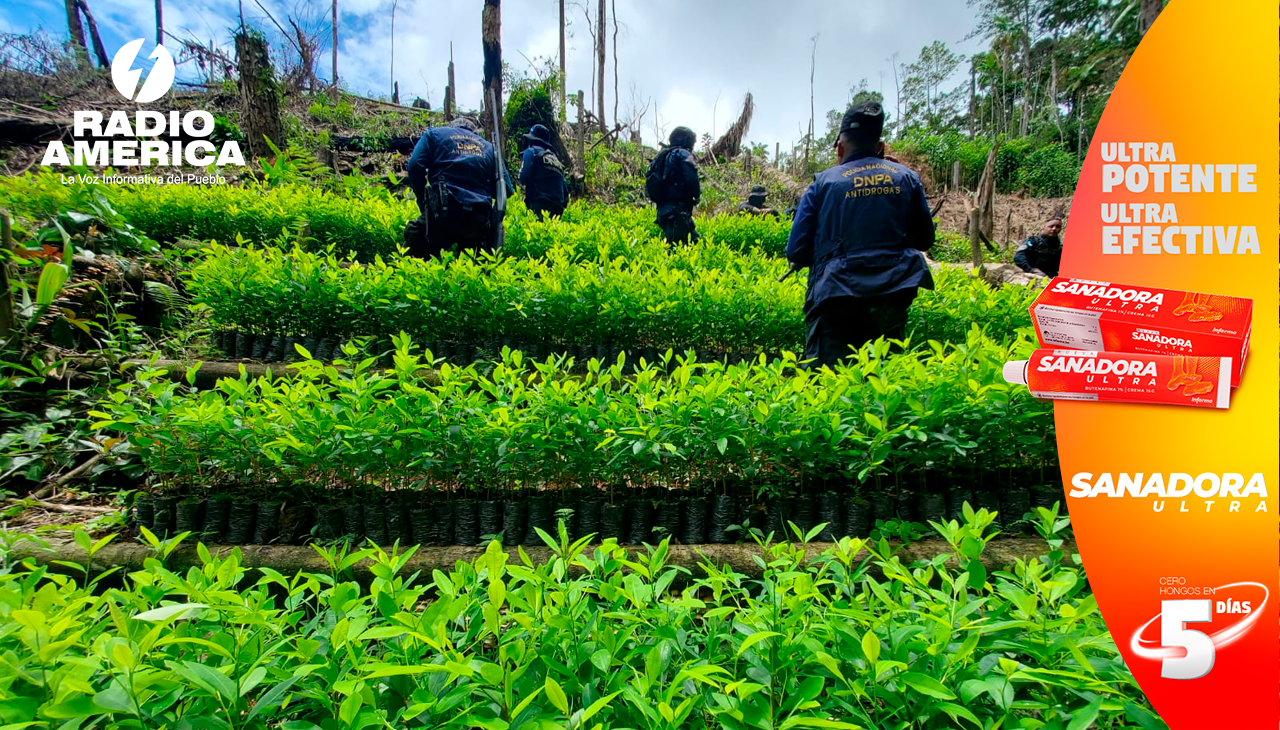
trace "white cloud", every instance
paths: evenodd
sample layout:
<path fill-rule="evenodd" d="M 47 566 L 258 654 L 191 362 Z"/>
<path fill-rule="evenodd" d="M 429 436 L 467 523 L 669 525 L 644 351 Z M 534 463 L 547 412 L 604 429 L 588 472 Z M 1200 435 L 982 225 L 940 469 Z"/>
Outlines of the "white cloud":
<path fill-rule="evenodd" d="M 680 0 L 609 0 L 620 16 L 619 49 L 621 112 L 630 108 L 633 88 L 641 100 L 655 99 L 666 129 L 682 124 L 703 132 L 722 133 L 737 115 L 743 94 L 749 89 L 755 95 L 756 109 L 749 140 L 789 145 L 809 119 L 809 39 L 819 34 L 814 89 L 817 123 L 821 129 L 826 110 L 845 106 L 850 87 L 865 78 L 871 88 L 884 92 L 891 110 L 894 94 L 890 54 L 898 53 L 900 62 L 910 62 L 924 45 L 940 39 L 964 54 L 977 49 L 980 42 L 965 39 L 973 25 L 973 10 L 962 0 L 862 0 L 835 4 L 827 0 L 739 0 L 733 3 Z M 460 105 L 471 109 L 480 105 L 482 68 L 480 28 L 482 0 L 397 0 L 394 72 L 404 101 L 425 94 L 437 108 L 442 101 L 452 41 Z M 345 85 L 359 93 L 388 96 L 391 90 L 391 0 L 339 0 L 339 72 Z M 556 0 L 506 0 L 502 19 L 504 59 L 518 71 L 526 67 L 525 59 L 558 55 L 558 4 Z M 169 1 L 165 6 L 166 28 L 229 48 L 238 16 L 238 0 L 210 0 L 198 3 Z M 132 37 L 154 37 L 154 0 L 90 0 L 112 51 Z M 568 89 L 591 92 L 592 40 L 580 8 L 569 2 Z M 65 33 L 60 2 L 33 0 L 29 7 L 0 9 L 0 23 L 27 30 L 42 22 L 50 32 Z M 280 22 L 302 4 L 327 18 L 329 0 L 261 0 Z M 609 47 L 605 114 L 613 122 L 613 48 Z M 273 34 L 275 30 L 251 0 L 244 1 L 245 15 Z M 317 64 L 323 78 L 329 75 L 330 57 L 326 51 Z M 653 118 L 649 115 L 643 126 L 646 140 L 653 142 Z M 596 1 L 584 0 L 594 13 Z"/>

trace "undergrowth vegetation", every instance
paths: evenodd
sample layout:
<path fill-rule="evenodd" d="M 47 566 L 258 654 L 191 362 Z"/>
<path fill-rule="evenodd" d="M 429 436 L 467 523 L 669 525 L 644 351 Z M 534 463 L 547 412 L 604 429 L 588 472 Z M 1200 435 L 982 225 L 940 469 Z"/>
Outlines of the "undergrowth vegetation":
<path fill-rule="evenodd" d="M 705 561 L 696 572 L 670 565 L 666 542 L 631 555 L 611 539 L 598 546 L 542 532 L 552 557 L 542 565 L 491 542 L 482 556 L 428 576 L 405 573 L 415 551 L 316 549 L 330 567 L 327 572 L 287 574 L 264 568 L 251 577 L 238 550 L 218 557 L 199 545 L 199 565 L 181 573 L 165 566 L 181 538 L 160 543 L 143 569 L 114 577 L 123 587 L 106 590 L 101 576 L 69 563 L 61 575 L 29 562 L 5 562 L 0 572 L 0 610 L 9 628 L 0 635 L 7 670 L 0 680 L 0 718 L 12 726 L 345 729 L 377 727 L 525 729 L 540 728 L 808 728 L 902 730 L 999 727 L 1032 729 L 1162 727 L 1125 667 L 1074 556 L 1065 555 L 1057 510 L 1039 510 L 1036 528 L 1047 542 L 1042 556 L 990 573 L 981 562 L 994 515 L 966 508 L 964 521 L 934 524 L 951 549 L 930 562 L 905 565 L 890 543 L 846 539 L 811 562 L 799 545 L 762 543 L 761 576 L 755 579 Z M 353 581 L 349 567 L 370 560 L 373 580 L 366 585 Z M 77 538 L 91 556 L 107 542 Z"/>

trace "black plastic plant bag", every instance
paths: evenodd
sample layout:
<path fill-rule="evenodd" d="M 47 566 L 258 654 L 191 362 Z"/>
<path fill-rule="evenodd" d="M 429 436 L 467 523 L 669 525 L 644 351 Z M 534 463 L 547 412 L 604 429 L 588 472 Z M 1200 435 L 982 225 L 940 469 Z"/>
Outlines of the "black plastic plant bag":
<path fill-rule="evenodd" d="M 205 500 L 202 530 L 202 539 L 207 542 L 220 543 L 225 540 L 228 522 L 232 501 L 227 498 L 210 498 Z"/>
<path fill-rule="evenodd" d="M 967 489 L 957 489 L 950 492 L 948 496 L 948 502 L 947 519 L 956 521 L 962 524 L 964 523 L 963 508 L 964 503 L 968 502 L 971 507 L 975 509 L 973 493 Z"/>
<path fill-rule="evenodd" d="M 918 495 L 918 513 L 920 517 L 919 521 L 926 524 L 930 521 L 939 522 L 945 521 L 947 509 L 946 495 L 939 493 L 925 493 Z"/>
<path fill-rule="evenodd" d="M 654 508 L 652 502 L 642 498 L 632 503 L 629 512 L 629 529 L 627 539 L 627 544 L 636 545 L 653 542 L 651 529 L 654 521 Z"/>
<path fill-rule="evenodd" d="M 480 539 L 486 541 L 498 535 L 502 530 L 502 505 L 499 501 L 485 500 L 477 502 L 478 518 L 478 529 Z"/>
<path fill-rule="evenodd" d="M 176 503 L 175 512 L 175 528 L 178 533 L 186 532 L 199 533 L 202 527 L 202 516 L 203 502 L 196 500 L 187 500 Z"/>
<path fill-rule="evenodd" d="M 729 532 L 729 528 L 735 524 L 737 519 L 737 503 L 732 495 L 720 494 L 715 497 L 712 507 L 710 519 L 710 526 L 708 541 L 714 544 L 721 544 L 731 542 L 733 533 Z"/>
<path fill-rule="evenodd" d="M 527 511 L 525 501 L 516 499 L 508 499 L 503 502 L 502 515 L 502 541 L 504 546 L 513 546 L 519 544 L 523 539 L 525 535 Z"/>
<path fill-rule="evenodd" d="M 339 540 L 344 534 L 342 508 L 335 506 L 323 506 L 318 509 L 316 537 L 322 541 L 329 542 Z"/>
<path fill-rule="evenodd" d="M 464 499 L 456 501 L 454 510 L 455 544 L 462 546 L 473 546 L 479 544 L 479 525 L 477 504 L 474 500 Z"/>
<path fill-rule="evenodd" d="M 859 538 L 864 538 L 868 536 L 871 528 L 871 506 L 856 497 L 851 496 L 846 498 L 844 508 L 843 530 L 844 536 Z"/>
<path fill-rule="evenodd" d="M 1026 490 L 1021 488 L 1013 488 L 999 493 L 1000 501 L 1002 508 L 1003 523 L 1007 526 L 1013 526 L 1015 522 L 1024 521 L 1031 510 L 1030 496 Z M 1024 522 L 1015 528 L 1015 532 L 1030 532 L 1030 523 Z"/>
<path fill-rule="evenodd" d="M 455 503 L 451 501 L 437 503 L 434 508 L 435 520 L 435 532 L 433 542 L 447 546 L 456 544 L 455 520 L 457 511 Z"/>
<path fill-rule="evenodd" d="M 422 546 L 430 545 L 435 539 L 435 510 L 426 506 L 421 508 L 414 508 L 410 510 L 410 515 L 413 543 Z"/>
<path fill-rule="evenodd" d="M 577 500 L 576 515 L 576 526 L 574 535 L 578 538 L 594 535 L 592 542 L 600 542 L 602 506 L 602 500 L 596 496 L 582 496 Z"/>
<path fill-rule="evenodd" d="M 257 516 L 253 543 L 258 544 L 269 544 L 277 541 L 280 536 L 281 503 L 275 502 L 263 502 L 258 505 Z"/>
<path fill-rule="evenodd" d="M 152 530 L 154 519 L 154 499 L 149 495 L 140 495 L 135 499 L 133 516 L 134 526 L 145 526 L 148 530 Z"/>
<path fill-rule="evenodd" d="M 680 527 L 682 508 L 682 504 L 671 495 L 667 495 L 664 499 L 659 502 L 653 530 L 649 540 L 652 544 L 656 544 L 665 538 L 669 537 L 676 541 L 680 536 Z"/>
<path fill-rule="evenodd" d="M 549 535 L 555 536 L 553 505 L 550 499 L 544 496 L 540 496 L 529 499 L 528 510 L 528 527 L 522 543 L 526 546 L 541 546 L 546 545 L 538 534 L 536 529 L 541 529 Z"/>
<path fill-rule="evenodd" d="M 837 493 L 825 492 L 818 496 L 818 512 L 817 523 L 826 525 L 818 535 L 817 540 L 821 542 L 836 542 L 837 532 L 841 530 L 840 497 Z"/>
<path fill-rule="evenodd" d="M 706 544 L 708 535 L 709 500 L 703 496 L 695 496 L 684 500 L 683 518 L 680 534 L 680 541 L 685 544 L 690 545 Z"/>
<path fill-rule="evenodd" d="M 363 542 L 365 533 L 363 510 L 363 505 L 358 503 L 349 503 L 342 505 L 343 525 L 343 534 L 355 543 Z"/>
<path fill-rule="evenodd" d="M 601 542 L 606 539 L 611 538 L 621 541 L 624 536 L 626 510 L 622 504 L 605 504 L 601 507 L 600 518 L 600 529 L 596 541 Z"/>
<path fill-rule="evenodd" d="M 158 497 L 153 500 L 153 508 L 154 512 L 152 521 L 151 530 L 155 536 L 161 539 L 166 539 L 174 533 L 176 499 L 171 497 Z"/>
<path fill-rule="evenodd" d="M 227 535 L 227 543 L 232 544 L 248 544 L 254 536 L 254 528 L 258 511 L 257 503 L 247 501 L 237 500 L 232 503 L 228 518 Z"/>

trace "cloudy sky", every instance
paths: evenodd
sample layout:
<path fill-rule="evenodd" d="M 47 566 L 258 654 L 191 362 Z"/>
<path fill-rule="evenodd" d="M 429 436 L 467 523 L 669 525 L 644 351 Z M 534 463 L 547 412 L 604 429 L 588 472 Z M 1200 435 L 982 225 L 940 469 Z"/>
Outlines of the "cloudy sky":
<path fill-rule="evenodd" d="M 691 0 L 614 0 L 619 20 L 619 112 L 624 121 L 648 103 L 643 129 L 646 141 L 654 141 L 654 107 L 660 132 L 681 124 L 718 135 L 734 121 L 745 92 L 753 92 L 757 108 L 748 138 L 753 141 L 788 144 L 800 136 L 809 116 L 810 40 L 817 34 L 815 93 L 819 131 L 826 110 L 846 105 L 850 87 L 865 79 L 869 88 L 883 91 L 891 115 L 896 92 L 890 55 L 909 63 L 924 45 L 939 39 L 965 55 L 979 49 L 979 41 L 966 39 L 973 26 L 973 11 L 965 0 L 813 0 L 706 2 Z M 480 101 L 482 68 L 480 30 L 481 0 L 395 0 L 395 77 L 400 83 L 402 102 L 424 95 L 437 109 L 442 100 L 451 42 L 462 107 L 477 107 Z M 390 96 L 393 0 L 339 0 L 339 73 L 348 89 L 373 96 Z M 517 70 L 529 67 L 527 59 L 558 57 L 558 0 L 507 0 L 502 4 L 503 58 Z M 228 47 L 240 10 L 238 0 L 164 0 L 165 30 Z M 149 55 L 154 39 L 154 0 L 88 0 L 110 54 L 132 38 L 146 38 L 139 60 Z M 63 0 L 27 0 L 0 4 L 0 32 L 28 32 L 39 28 L 61 37 L 67 33 Z M 591 91 L 592 40 L 582 11 L 585 3 L 594 15 L 596 0 L 569 0 L 568 88 Z M 326 36 L 329 0 L 258 0 L 282 23 L 288 15 L 325 18 Z M 242 0 L 246 20 L 270 31 L 274 28 L 253 0 Z M 614 108 L 612 54 L 610 47 L 606 111 L 611 122 Z M 329 78 L 328 39 L 319 72 Z M 194 75 L 180 66 L 179 77 Z"/>

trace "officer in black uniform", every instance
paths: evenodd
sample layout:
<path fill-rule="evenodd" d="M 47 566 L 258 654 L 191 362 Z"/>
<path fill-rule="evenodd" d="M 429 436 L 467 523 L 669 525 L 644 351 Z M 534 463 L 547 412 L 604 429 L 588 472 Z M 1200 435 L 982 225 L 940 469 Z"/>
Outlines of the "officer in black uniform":
<path fill-rule="evenodd" d="M 655 156 L 646 175 L 646 193 L 657 206 L 657 222 L 669 244 L 697 241 L 698 237 L 692 213 L 694 208 L 700 201 L 701 192 L 699 171 L 692 153 L 696 140 L 695 132 L 686 127 L 678 127 L 669 134 L 669 144 Z"/>
<path fill-rule="evenodd" d="M 768 206 L 766 202 L 767 196 L 767 189 L 762 186 L 755 186 L 751 190 L 747 200 L 740 204 L 737 210 L 738 214 L 744 214 L 761 216 L 770 215 L 776 217 L 779 215 L 778 211 Z"/>
<path fill-rule="evenodd" d="M 565 167 L 553 150 L 550 130 L 545 125 L 535 124 L 523 138 L 527 145 L 521 155 L 520 183 L 523 188 L 526 205 L 541 222 L 546 214 L 557 218 L 562 214 L 568 204 L 568 187 L 565 177 Z"/>
<path fill-rule="evenodd" d="M 501 216 L 495 209 L 497 159 L 492 145 L 480 137 L 480 124 L 467 117 L 458 117 L 448 126 L 428 129 L 417 142 L 408 164 L 408 179 L 423 215 L 406 227 L 405 238 L 410 255 L 425 258 L 437 256 L 444 250 L 498 250 L 504 237 Z M 513 190 L 508 175 L 505 181 L 510 195 Z"/>
<path fill-rule="evenodd" d="M 915 171 L 884 158 L 884 145 L 880 138 L 884 122 L 883 108 L 876 102 L 860 102 L 844 114 L 835 150 L 840 164 L 817 175 L 798 205 L 785 253 L 793 268 L 809 268 L 808 286 L 804 308 L 808 330 L 805 355 L 819 365 L 832 365 L 855 349 L 881 336 L 899 340 L 906 336 L 907 311 L 919 288 L 933 289 L 933 280 L 923 254 L 934 244 L 935 229 L 922 184 Z"/>
<path fill-rule="evenodd" d="M 1032 236 L 1020 245 L 1015 254 L 1014 263 L 1025 272 L 1053 277 L 1058 276 L 1063 248 L 1060 235 L 1064 223 L 1060 216 L 1054 216 L 1046 222 L 1040 234 Z"/>

